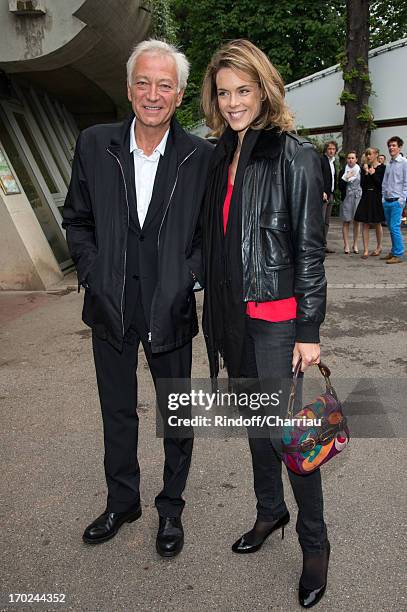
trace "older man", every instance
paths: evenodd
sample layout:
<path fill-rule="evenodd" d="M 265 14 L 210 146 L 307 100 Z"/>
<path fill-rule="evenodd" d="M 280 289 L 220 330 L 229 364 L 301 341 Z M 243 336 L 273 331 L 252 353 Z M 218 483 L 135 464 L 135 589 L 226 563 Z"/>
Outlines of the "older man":
<path fill-rule="evenodd" d="M 128 98 L 135 113 L 122 124 L 98 125 L 82 131 L 77 144 L 71 182 L 64 209 L 64 220 L 69 248 L 77 269 L 79 282 L 85 289 L 83 320 L 93 331 L 93 349 L 104 428 L 105 457 L 104 462 L 108 492 L 106 510 L 86 528 L 82 538 L 89 544 L 101 543 L 113 537 L 125 522 L 132 522 L 141 516 L 139 485 L 140 471 L 138 462 L 137 369 L 138 346 L 142 344 L 156 388 L 159 408 L 164 420 L 168 406 L 159 392 L 159 380 L 164 379 L 189 379 L 191 372 L 191 342 L 198 329 L 193 287 L 200 274 L 201 261 L 198 222 L 207 169 L 212 146 L 198 138 L 187 134 L 175 120 L 174 113 L 181 103 L 189 72 L 188 60 L 176 48 L 161 41 L 150 40 L 140 43 L 134 50 L 127 63 Z M 156 546 L 159 555 L 171 558 L 181 551 L 184 539 L 181 518 L 184 502 L 182 495 L 189 471 L 193 443 L 192 432 L 170 436 L 165 428 L 164 444 L 165 458 L 162 490 L 154 500 L 160 518 Z"/>

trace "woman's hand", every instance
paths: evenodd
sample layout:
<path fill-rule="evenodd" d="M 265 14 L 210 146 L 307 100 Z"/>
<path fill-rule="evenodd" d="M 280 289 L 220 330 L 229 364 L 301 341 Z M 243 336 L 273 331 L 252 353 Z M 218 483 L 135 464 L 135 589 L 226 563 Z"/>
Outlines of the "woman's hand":
<path fill-rule="evenodd" d="M 293 354 L 292 366 L 293 372 L 300 356 L 302 360 L 301 371 L 304 372 L 306 368 L 312 365 L 320 363 L 320 343 L 306 343 L 296 342 L 294 347 Z"/>

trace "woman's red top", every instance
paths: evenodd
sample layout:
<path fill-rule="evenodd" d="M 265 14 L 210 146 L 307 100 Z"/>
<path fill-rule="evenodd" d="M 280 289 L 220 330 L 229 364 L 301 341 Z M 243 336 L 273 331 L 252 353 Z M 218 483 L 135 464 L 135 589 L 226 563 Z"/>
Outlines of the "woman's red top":
<path fill-rule="evenodd" d="M 271 322 L 278 322 L 290 320 L 296 318 L 296 311 L 297 303 L 295 297 L 289 297 L 291 298 L 265 302 L 248 302 L 247 305 L 246 314 L 251 318 L 260 319 Z M 223 207 L 223 224 L 224 234 L 226 234 L 227 225 L 233 189 L 233 185 L 230 181 L 230 178 L 228 174 L 228 182 L 227 191 Z"/>

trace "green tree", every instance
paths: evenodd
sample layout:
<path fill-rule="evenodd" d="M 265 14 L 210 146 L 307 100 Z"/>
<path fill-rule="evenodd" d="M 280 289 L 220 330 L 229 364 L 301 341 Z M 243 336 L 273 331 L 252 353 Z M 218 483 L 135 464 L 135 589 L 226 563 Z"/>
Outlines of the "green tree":
<path fill-rule="evenodd" d="M 368 67 L 369 35 L 369 0 L 347 0 L 347 38 L 346 47 L 342 64 L 343 70 L 344 88 L 339 101 L 345 108 L 344 124 L 342 132 L 343 140 L 342 148 L 344 152 L 356 150 L 359 158 L 367 145 L 373 121 L 373 115 L 368 104 L 371 91 L 371 85 Z"/>
<path fill-rule="evenodd" d="M 345 37 L 345 14 L 343 8 L 343 0 L 333 0 L 328 4 L 311 0 L 281 0 L 277 3 L 268 3 L 256 0 L 202 0 L 195 2 L 188 0 L 172 0 L 173 16 L 178 28 L 178 41 L 192 64 L 192 70 L 188 88 L 179 116 L 185 126 L 199 119 L 199 92 L 204 71 L 213 52 L 225 41 L 235 38 L 248 38 L 266 52 L 287 82 L 293 81 L 334 64 L 338 53 L 344 47 Z"/>
<path fill-rule="evenodd" d="M 235 38 L 248 38 L 266 52 L 281 73 L 287 84 L 337 63 L 339 54 L 346 48 L 346 0 L 333 0 L 326 2 L 319 0 L 280 0 L 274 3 L 261 0 L 166 0 L 170 3 L 171 13 L 176 29 L 178 43 L 187 55 L 192 65 L 190 80 L 183 104 L 178 114 L 182 123 L 188 126 L 199 119 L 199 92 L 205 68 L 213 52 L 225 41 Z M 370 47 L 377 47 L 407 36 L 407 0 L 370 0 Z"/>
<path fill-rule="evenodd" d="M 148 0 L 146 3 L 146 8 L 151 14 L 151 25 L 150 36 L 157 39 L 165 40 L 170 43 L 177 43 L 176 29 L 171 8 L 171 0 Z"/>
<path fill-rule="evenodd" d="M 407 37 L 407 4 L 406 0 L 371 0 L 370 5 L 370 48 L 375 48 L 403 38 Z"/>

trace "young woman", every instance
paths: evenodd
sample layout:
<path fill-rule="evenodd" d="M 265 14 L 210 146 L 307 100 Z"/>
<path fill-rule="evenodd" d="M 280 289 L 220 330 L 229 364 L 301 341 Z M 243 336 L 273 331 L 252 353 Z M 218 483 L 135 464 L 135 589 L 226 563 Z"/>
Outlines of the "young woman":
<path fill-rule="evenodd" d="M 339 175 L 339 185 L 342 201 L 340 209 L 340 214 L 343 224 L 342 229 L 344 245 L 344 254 L 350 254 L 349 237 L 349 227 L 351 222 L 353 222 L 353 252 L 358 254 L 359 222 L 354 221 L 354 216 L 362 194 L 362 190 L 360 184 L 360 167 L 357 162 L 357 155 L 355 151 L 350 151 L 347 156 L 347 163 Z"/>
<path fill-rule="evenodd" d="M 370 147 L 365 152 L 366 163 L 363 164 L 363 169 L 361 173 L 361 179 L 362 195 L 355 214 L 355 221 L 363 223 L 363 239 L 364 251 L 361 259 L 367 259 L 369 255 L 369 233 L 370 225 L 374 225 L 376 233 L 377 246 L 370 254 L 372 256 L 379 256 L 382 250 L 382 243 L 383 231 L 381 223 L 385 221 L 382 200 L 382 191 L 381 187 L 385 171 L 385 165 L 379 163 L 379 149 Z"/>
<path fill-rule="evenodd" d="M 203 321 L 212 377 L 218 376 L 219 354 L 224 358 L 230 379 L 246 377 L 259 380 L 261 387 L 274 381 L 274 390 L 284 390 L 280 402 L 280 414 L 285 415 L 288 388 L 293 366 L 301 358 L 304 369 L 320 360 L 319 328 L 325 316 L 326 298 L 326 282 L 323 264 L 325 248 L 324 227 L 321 211 L 322 178 L 319 158 L 312 145 L 291 133 L 293 118 L 284 101 L 284 86 L 280 75 L 262 51 L 245 39 L 226 43 L 212 58 L 203 81 L 202 104 L 207 123 L 220 137 L 209 174 L 203 224 L 204 257 L 206 281 Z M 257 499 L 257 517 L 253 528 L 236 541 L 232 548 L 235 553 L 251 553 L 257 551 L 272 532 L 288 523 L 290 517 L 284 499 L 282 479 L 281 438 L 277 432 L 248 430 L 254 473 L 254 486 Z M 310 607 L 320 600 L 326 587 L 330 547 L 323 515 L 323 499 L 320 473 L 318 469 L 305 478 L 289 471 L 289 476 L 298 507 L 297 531 L 303 552 L 303 568 L 299 586 L 299 599 L 302 607 Z"/>

